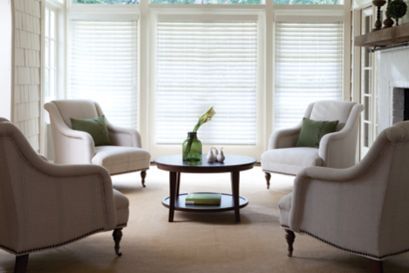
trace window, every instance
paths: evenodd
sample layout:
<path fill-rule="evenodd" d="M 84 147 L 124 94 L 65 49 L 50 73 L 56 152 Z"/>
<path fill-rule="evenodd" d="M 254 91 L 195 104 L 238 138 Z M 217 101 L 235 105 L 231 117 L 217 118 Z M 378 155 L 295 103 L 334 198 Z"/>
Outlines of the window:
<path fill-rule="evenodd" d="M 70 63 L 68 98 L 75 99 L 90 99 L 99 102 L 108 119 L 114 124 L 131 128 L 136 128 L 138 115 L 137 110 L 138 85 L 137 80 L 138 71 L 137 48 L 137 21 L 89 21 L 75 20 L 71 22 Z"/>
<path fill-rule="evenodd" d="M 273 0 L 273 3 L 276 4 L 297 5 L 338 5 L 343 4 L 343 0 Z"/>
<path fill-rule="evenodd" d="M 151 0 L 151 3 L 158 4 L 263 4 L 263 0 Z"/>
<path fill-rule="evenodd" d="M 75 4 L 134 4 L 138 2 L 137 0 L 73 0 L 71 1 Z"/>
<path fill-rule="evenodd" d="M 43 97 L 45 102 L 52 100 L 57 98 L 57 92 L 58 86 L 57 73 L 58 47 L 57 30 L 58 26 L 57 21 L 57 11 L 49 6 L 47 5 L 45 8 L 44 45 L 44 57 L 43 74 L 44 72 L 43 81 L 43 90 L 44 94 Z"/>
<path fill-rule="evenodd" d="M 256 109 L 257 74 L 258 52 L 258 35 L 257 18 L 249 20 L 216 20 L 208 21 L 158 20 L 156 32 L 156 51 L 155 126 L 155 140 L 157 144 L 180 144 L 185 137 L 187 132 L 193 129 L 198 117 L 210 106 L 214 106 L 216 114 L 213 120 L 202 127 L 199 131 L 200 139 L 207 144 L 242 144 L 251 145 L 256 143 L 257 122 Z"/>
<path fill-rule="evenodd" d="M 207 151 L 207 145 L 225 146 L 227 153 L 235 153 L 257 157 L 264 151 L 270 135 L 275 128 L 290 126 L 300 121 L 307 104 L 312 100 L 348 98 L 349 92 L 349 77 L 348 73 L 350 44 L 343 37 L 350 37 L 349 15 L 352 1 L 336 0 L 66 0 L 70 2 L 65 8 L 68 16 L 67 50 L 66 77 L 63 81 L 65 98 L 89 99 L 98 101 L 111 122 L 120 126 L 139 128 L 144 148 L 148 148 L 154 158 L 163 154 L 180 153 L 181 145 L 188 131 L 192 130 L 199 116 L 211 106 L 217 111 L 214 119 L 199 130 L 199 137 Z"/>
<path fill-rule="evenodd" d="M 277 22 L 276 27 L 275 50 L 275 86 L 274 107 L 275 111 L 274 124 L 274 128 L 279 128 L 293 126 L 300 122 L 306 108 L 309 103 L 317 100 L 327 100 L 342 99 L 343 89 L 343 23 L 297 23 Z"/>

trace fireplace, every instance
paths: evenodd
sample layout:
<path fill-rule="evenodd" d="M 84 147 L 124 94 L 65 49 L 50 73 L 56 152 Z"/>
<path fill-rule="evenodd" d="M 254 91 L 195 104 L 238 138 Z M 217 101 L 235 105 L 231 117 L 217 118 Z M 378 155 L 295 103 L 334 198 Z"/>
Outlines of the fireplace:
<path fill-rule="evenodd" d="M 376 52 L 377 71 L 376 90 L 378 106 L 377 116 L 378 128 L 378 133 L 391 126 L 395 123 L 404 120 L 409 119 L 409 95 L 407 90 L 409 89 L 409 47 L 399 47 L 401 48 L 388 49 Z"/>
<path fill-rule="evenodd" d="M 409 88 L 393 88 L 392 113 L 392 122 L 394 123 L 406 120 L 409 120 Z"/>

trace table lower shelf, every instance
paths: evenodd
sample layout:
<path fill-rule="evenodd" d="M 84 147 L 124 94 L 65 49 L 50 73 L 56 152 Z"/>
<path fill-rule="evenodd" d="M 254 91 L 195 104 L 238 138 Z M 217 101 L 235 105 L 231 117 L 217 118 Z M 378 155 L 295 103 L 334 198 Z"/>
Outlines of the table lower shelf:
<path fill-rule="evenodd" d="M 233 198 L 231 194 L 222 193 L 221 203 L 219 206 L 189 205 L 185 205 L 185 200 L 188 194 L 189 193 L 181 193 L 177 198 L 175 206 L 175 210 L 183 211 L 200 212 L 216 212 L 234 210 Z M 242 208 L 248 205 L 248 199 L 242 196 L 239 196 L 239 207 Z M 169 195 L 162 200 L 162 204 L 166 207 L 169 207 L 170 199 Z"/>

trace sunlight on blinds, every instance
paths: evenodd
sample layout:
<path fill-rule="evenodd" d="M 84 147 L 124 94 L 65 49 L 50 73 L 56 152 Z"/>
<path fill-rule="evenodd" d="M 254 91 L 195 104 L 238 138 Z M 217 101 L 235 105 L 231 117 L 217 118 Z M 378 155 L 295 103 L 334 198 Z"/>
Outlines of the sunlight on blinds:
<path fill-rule="evenodd" d="M 110 122 L 118 126 L 136 128 L 137 124 L 137 74 L 138 61 L 137 58 L 137 21 L 71 21 L 71 44 L 69 74 L 69 81 L 68 98 L 73 99 L 87 99 L 97 101 L 100 105 Z"/>
<path fill-rule="evenodd" d="M 157 25 L 155 110 L 155 142 L 161 144 L 182 143 L 188 131 L 192 130 L 200 114 L 204 112 L 210 106 L 214 106 L 216 114 L 213 120 L 202 127 L 199 131 L 199 137 L 205 144 L 245 144 L 252 145 L 256 143 L 256 97 L 257 81 L 258 31 L 256 19 L 247 21 L 193 22 L 159 21 Z"/>
<path fill-rule="evenodd" d="M 343 23 L 290 23 L 276 22 L 275 63 L 275 84 L 274 107 L 275 114 L 274 123 L 274 128 L 292 127 L 300 123 L 307 106 L 310 102 L 321 100 L 331 100 L 342 99 L 343 81 Z"/>

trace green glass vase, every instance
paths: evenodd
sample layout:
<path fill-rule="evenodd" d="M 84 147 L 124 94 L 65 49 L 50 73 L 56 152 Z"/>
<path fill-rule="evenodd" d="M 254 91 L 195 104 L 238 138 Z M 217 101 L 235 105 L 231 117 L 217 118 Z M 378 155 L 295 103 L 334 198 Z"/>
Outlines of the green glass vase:
<path fill-rule="evenodd" d="M 197 138 L 197 133 L 195 132 L 189 132 L 188 135 L 187 139 L 183 142 L 182 149 L 183 161 L 190 162 L 196 162 L 201 161 L 202 157 L 202 145 L 201 141 Z"/>

